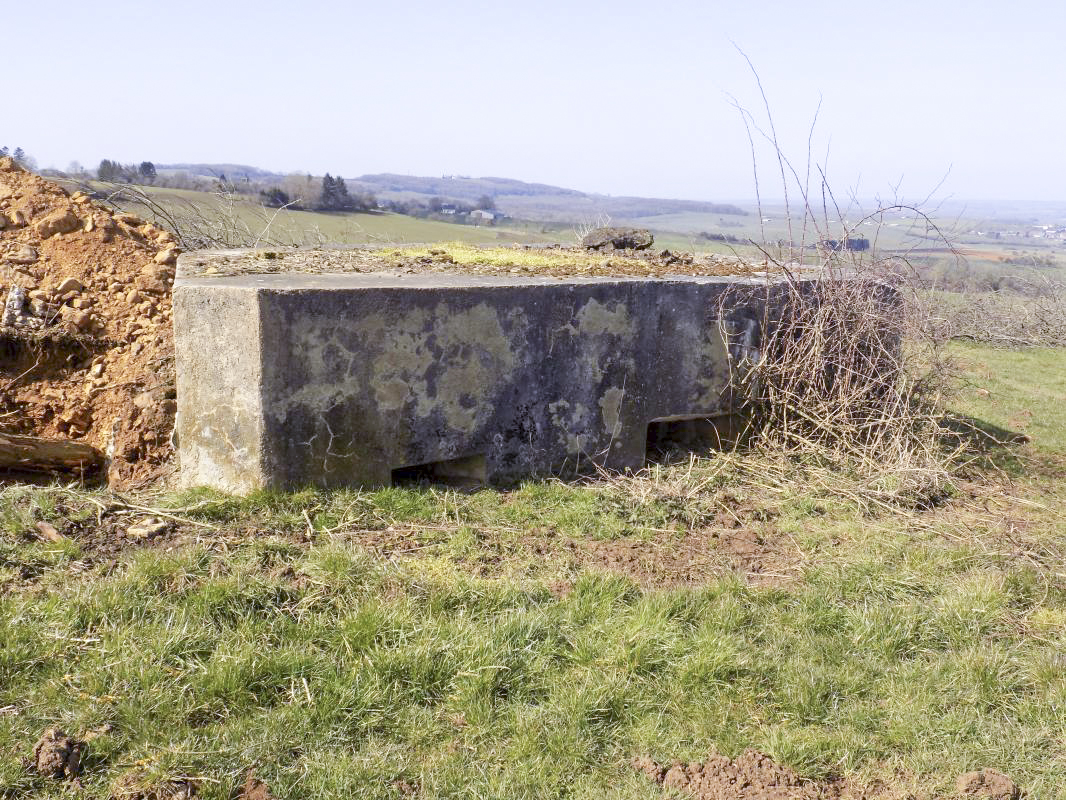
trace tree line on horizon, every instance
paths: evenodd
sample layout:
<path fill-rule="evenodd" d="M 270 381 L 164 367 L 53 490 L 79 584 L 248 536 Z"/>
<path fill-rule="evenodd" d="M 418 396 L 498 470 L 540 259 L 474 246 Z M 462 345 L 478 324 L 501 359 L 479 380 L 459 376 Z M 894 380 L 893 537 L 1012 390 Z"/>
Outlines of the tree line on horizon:
<path fill-rule="evenodd" d="M 214 178 L 192 175 L 185 171 L 160 173 L 152 161 L 126 164 L 106 158 L 101 160 L 94 174 L 74 162 L 68 170 L 66 176 L 83 179 L 92 178 L 105 182 L 155 186 L 167 188 L 222 192 L 249 196 L 269 207 L 319 211 L 363 211 L 378 208 L 376 196 L 369 192 L 352 192 L 343 177 L 327 173 L 319 180 L 308 174 L 290 175 L 280 182 L 253 181 L 247 175 L 232 179 L 223 172 Z"/>
<path fill-rule="evenodd" d="M 496 211 L 495 198 L 486 193 L 473 202 L 438 196 L 422 199 L 391 200 L 380 202 L 372 191 L 353 191 L 343 177 L 327 173 L 319 179 L 308 173 L 295 173 L 278 180 L 254 180 L 246 174 L 232 180 L 224 172 L 211 178 L 181 170 L 160 171 L 152 161 L 147 160 L 136 163 L 126 163 L 106 158 L 102 159 L 95 169 L 88 169 L 77 161 L 72 161 L 65 170 L 50 168 L 38 170 L 36 161 L 19 146 L 12 151 L 3 145 L 0 149 L 0 157 L 10 155 L 22 166 L 47 177 L 66 178 L 85 182 L 96 180 L 107 183 L 136 185 L 188 190 L 221 192 L 246 196 L 268 207 L 325 212 L 354 212 L 380 210 L 421 218 L 432 218 L 460 224 L 495 224 L 496 219 L 474 218 L 473 211 Z"/>

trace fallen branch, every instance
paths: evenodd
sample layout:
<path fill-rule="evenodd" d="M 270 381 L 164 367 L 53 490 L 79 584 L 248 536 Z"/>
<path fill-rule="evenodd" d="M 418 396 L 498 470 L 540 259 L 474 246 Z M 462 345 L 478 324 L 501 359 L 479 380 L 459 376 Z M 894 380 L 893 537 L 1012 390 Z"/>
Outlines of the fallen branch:
<path fill-rule="evenodd" d="M 67 440 L 47 439 L 22 435 L 0 434 L 0 470 L 39 471 L 49 472 L 64 471 L 74 471 L 83 475 L 97 470 L 104 464 L 104 456 L 100 451 L 88 444 Z"/>

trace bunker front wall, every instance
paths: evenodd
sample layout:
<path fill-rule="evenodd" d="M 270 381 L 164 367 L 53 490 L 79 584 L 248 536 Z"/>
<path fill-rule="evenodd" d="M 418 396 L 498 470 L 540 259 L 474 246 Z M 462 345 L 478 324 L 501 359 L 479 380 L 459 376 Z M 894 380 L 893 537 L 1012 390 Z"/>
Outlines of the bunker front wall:
<path fill-rule="evenodd" d="M 508 484 L 528 476 L 571 471 L 589 460 L 611 471 L 643 466 L 648 426 L 652 421 L 713 416 L 732 411 L 731 373 L 757 354 L 766 288 L 722 278 L 493 281 L 471 278 L 402 280 L 405 276 L 317 276 L 179 279 L 175 294 L 179 416 L 178 435 L 183 483 L 239 491 L 274 488 L 390 485 L 394 469 L 461 459 L 489 483 Z"/>

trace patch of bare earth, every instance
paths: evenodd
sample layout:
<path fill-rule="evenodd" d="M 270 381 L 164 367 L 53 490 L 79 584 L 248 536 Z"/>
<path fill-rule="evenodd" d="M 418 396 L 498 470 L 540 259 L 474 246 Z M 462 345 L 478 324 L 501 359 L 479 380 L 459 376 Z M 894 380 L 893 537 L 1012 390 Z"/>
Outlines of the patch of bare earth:
<path fill-rule="evenodd" d="M 713 754 L 701 762 L 674 762 L 665 766 L 647 757 L 636 757 L 631 762 L 631 766 L 665 789 L 675 794 L 700 800 L 888 800 L 893 799 L 917 800 L 913 794 L 902 788 L 880 783 L 870 786 L 860 786 L 843 779 L 815 781 L 805 779 L 786 766 L 777 763 L 770 757 L 756 750 L 747 750 L 735 759 Z M 992 769 L 983 769 L 961 775 L 955 785 L 959 796 L 984 800 L 1018 800 L 1026 796 L 1010 778 Z"/>
<path fill-rule="evenodd" d="M 648 588 L 665 588 L 702 585 L 725 574 L 734 573 L 753 585 L 772 585 L 789 580 L 802 565 L 802 555 L 790 537 L 779 532 L 772 524 L 717 526 L 691 531 L 663 531 L 652 536 L 629 536 L 607 539 L 567 536 L 542 527 L 514 537 L 513 532 L 484 529 L 477 531 L 477 546 L 471 553 L 452 556 L 457 562 L 484 578 L 508 572 L 515 563 L 533 560 L 546 567 L 575 575 L 587 569 L 602 570 L 623 575 Z M 439 555 L 445 540 L 457 527 L 396 525 L 384 529 L 347 531 L 341 535 L 384 557 L 416 557 L 420 555 Z M 557 587 L 565 595 L 568 581 L 560 580 Z"/>
<path fill-rule="evenodd" d="M 986 768 L 962 774 L 959 778 L 956 785 L 957 792 L 964 797 L 983 798 L 987 800 L 1018 800 L 1024 795 L 1019 787 L 1007 776 L 995 770 Z"/>
<path fill-rule="evenodd" d="M 255 777 L 250 771 L 247 775 L 243 784 L 235 789 L 231 796 L 232 800 L 276 800 L 267 784 Z"/>
<path fill-rule="evenodd" d="M 702 762 L 681 763 L 677 762 L 665 767 L 646 757 L 634 759 L 632 765 L 664 788 L 673 790 L 697 800 L 839 800 L 861 800 L 866 794 L 854 794 L 840 782 L 813 782 L 802 779 L 792 770 L 775 762 L 769 757 L 757 751 L 749 750 L 734 759 L 715 755 Z"/>
<path fill-rule="evenodd" d="M 672 535 L 666 534 L 653 538 L 625 538 L 609 540 L 566 539 L 559 550 L 574 571 L 584 568 L 602 569 L 627 576 L 644 586 L 665 588 L 681 586 L 701 585 L 728 572 L 735 573 L 751 584 L 764 585 L 786 580 L 793 568 L 788 543 L 771 531 L 762 531 L 750 528 L 724 529 L 705 528 L 700 530 Z"/>

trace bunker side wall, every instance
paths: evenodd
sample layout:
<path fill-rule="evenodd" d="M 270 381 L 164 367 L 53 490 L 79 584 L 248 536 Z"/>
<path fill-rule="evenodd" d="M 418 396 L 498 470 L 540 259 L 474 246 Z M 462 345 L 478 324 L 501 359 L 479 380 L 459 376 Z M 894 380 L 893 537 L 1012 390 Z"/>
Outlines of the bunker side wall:
<path fill-rule="evenodd" d="M 394 469 L 441 461 L 479 462 L 488 481 L 505 484 L 530 475 L 572 470 L 589 459 L 609 469 L 638 468 L 644 464 L 647 424 L 657 418 L 721 414 L 731 410 L 730 366 L 719 323 L 720 301 L 730 282 L 677 280 L 542 284 L 529 286 L 260 289 L 262 376 L 247 379 L 262 386 L 262 471 L 252 481 L 274 487 L 364 485 L 388 485 Z M 757 348 L 761 313 L 756 291 L 744 306 L 728 308 L 727 326 L 741 347 Z"/>
<path fill-rule="evenodd" d="M 190 486 L 205 486 L 242 493 L 271 483 L 263 467 L 262 380 L 263 339 L 261 333 L 259 292 L 254 288 L 224 286 L 184 286 L 179 283 L 174 292 L 175 355 L 179 411 L 176 424 L 182 484 Z"/>

